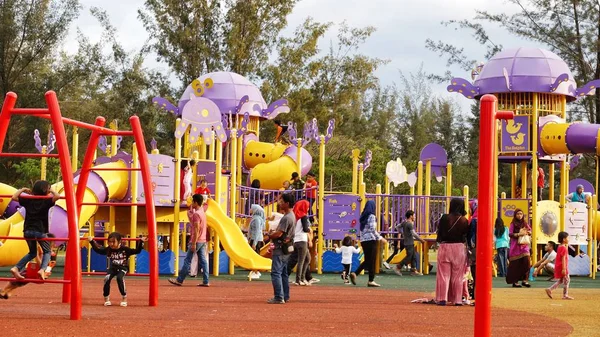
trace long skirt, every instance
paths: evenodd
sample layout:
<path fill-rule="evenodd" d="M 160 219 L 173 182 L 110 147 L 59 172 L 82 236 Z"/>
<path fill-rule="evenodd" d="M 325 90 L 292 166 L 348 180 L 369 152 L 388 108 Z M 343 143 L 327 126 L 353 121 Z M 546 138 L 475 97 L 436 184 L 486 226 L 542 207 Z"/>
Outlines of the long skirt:
<path fill-rule="evenodd" d="M 463 243 L 441 243 L 438 253 L 438 262 L 436 278 L 436 302 L 444 301 L 454 303 L 462 303 L 463 286 L 463 282 L 467 261 L 465 246 Z"/>
<path fill-rule="evenodd" d="M 514 260 L 510 260 L 507 270 L 506 281 L 507 284 L 511 284 L 516 283 L 520 281 L 527 281 L 529 277 L 530 267 L 530 255 L 526 255 Z"/>

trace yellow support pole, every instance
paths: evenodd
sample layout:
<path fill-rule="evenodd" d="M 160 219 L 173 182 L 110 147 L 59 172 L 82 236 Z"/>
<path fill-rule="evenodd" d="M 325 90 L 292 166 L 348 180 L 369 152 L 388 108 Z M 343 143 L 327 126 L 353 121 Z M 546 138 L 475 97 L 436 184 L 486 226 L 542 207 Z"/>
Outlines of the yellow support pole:
<path fill-rule="evenodd" d="M 415 197 L 414 199 L 415 193 L 415 188 L 414 186 L 410 186 L 410 195 L 414 198 L 410 198 L 410 208 L 411 210 L 415 210 Z"/>
<path fill-rule="evenodd" d="M 452 164 L 448 162 L 446 170 L 446 199 L 446 213 L 449 213 L 451 196 L 452 196 Z"/>
<path fill-rule="evenodd" d="M 41 160 L 41 165 L 40 169 L 41 173 L 41 180 L 46 180 L 47 172 L 47 161 L 48 157 L 42 157 Z M 48 146 L 44 145 L 42 147 L 42 154 L 47 154 L 47 147 Z"/>
<path fill-rule="evenodd" d="M 212 141 L 210 145 L 209 146 L 208 160 L 214 161 L 215 159 L 215 144 L 216 146 L 217 142 L 215 139 L 215 135 L 214 131 L 211 131 L 211 135 Z M 218 143 L 219 145 L 220 143 L 220 142 Z"/>
<path fill-rule="evenodd" d="M 469 212 L 469 188 L 466 184 L 463 188 L 463 195 L 465 199 L 465 210 L 468 214 Z"/>
<path fill-rule="evenodd" d="M 548 185 L 549 183 L 548 191 L 549 195 L 548 200 L 550 200 L 554 201 L 554 181 L 555 167 L 554 163 L 550 163 L 549 165 L 548 174 Z"/>
<path fill-rule="evenodd" d="M 427 160 L 425 167 L 425 197 L 425 213 L 424 218 L 422 223 L 424 227 L 420 228 L 422 232 L 429 232 L 429 228 L 424 228 L 428 225 L 429 221 L 428 222 L 430 211 L 430 205 L 431 185 L 431 160 Z"/>
<path fill-rule="evenodd" d="M 223 191 L 223 187 L 221 182 L 222 178 L 222 172 L 221 170 L 223 162 L 223 149 L 222 142 L 218 141 L 217 145 L 214 152 L 216 164 L 215 165 L 215 201 L 220 207 L 222 199 L 221 195 Z M 220 238 L 215 230 L 213 237 L 213 276 L 219 276 L 219 267 L 220 245 Z"/>
<path fill-rule="evenodd" d="M 417 175 L 418 173 L 417 182 L 417 189 L 416 194 L 420 196 L 424 195 L 423 194 L 423 162 L 421 161 L 418 162 Z"/>
<path fill-rule="evenodd" d="M 515 198 L 516 189 L 517 183 L 517 165 L 516 163 L 512 163 L 511 166 L 511 190 L 510 192 L 511 198 Z"/>
<path fill-rule="evenodd" d="M 237 178 L 237 170 L 234 169 L 237 167 L 237 146 L 231 146 L 231 163 L 230 168 L 231 166 L 230 187 L 230 216 L 235 223 L 236 208 L 237 204 L 236 196 L 237 194 L 236 188 Z M 236 129 L 232 129 L 230 138 L 231 144 L 237 144 L 237 140 Z"/>
<path fill-rule="evenodd" d="M 361 213 L 364 208 L 367 200 L 366 199 L 366 186 L 365 184 L 361 182 L 359 185 L 359 195 L 361 202 Z M 359 168 L 362 169 L 363 164 L 359 164 Z M 363 272 L 365 271 L 361 272 L 361 275 L 365 273 Z M 361 258 L 361 262 L 362 262 L 364 258 L 364 256 L 362 260 Z"/>
<path fill-rule="evenodd" d="M 236 186 L 241 184 L 241 142 L 242 138 L 237 139 L 236 129 L 232 129 L 230 139 L 232 145 L 231 148 L 231 166 L 230 193 L 230 215 L 231 219 L 235 222 L 236 217 L 237 199 L 237 191 Z M 233 261 L 230 257 L 229 262 L 229 274 L 233 275 L 234 270 L 233 265 Z"/>
<path fill-rule="evenodd" d="M 242 181 L 242 174 L 243 154 L 242 148 L 243 146 L 243 136 L 238 138 L 237 137 L 236 162 L 237 166 L 236 179 L 236 184 L 241 187 Z"/>
<path fill-rule="evenodd" d="M 206 143 L 205 143 L 203 138 L 200 138 L 200 143 L 201 141 L 198 157 L 201 160 L 206 160 L 207 158 L 207 148 Z"/>
<path fill-rule="evenodd" d="M 390 232 L 393 227 L 393 223 L 394 223 L 389 210 L 390 208 L 389 202 L 390 188 L 390 183 L 388 178 L 386 175 L 385 180 L 385 187 L 384 210 L 384 219 L 387 220 L 387 228 L 384 229 Z M 389 256 L 389 245 L 385 245 L 384 248 L 384 257 L 386 261 Z"/>
<path fill-rule="evenodd" d="M 361 212 L 363 208 L 364 209 L 366 203 L 366 199 L 365 197 L 366 191 L 365 191 L 361 191 L 361 187 L 364 183 L 363 181 L 364 177 L 363 172 L 363 165 L 362 163 L 358 165 L 358 182 L 359 194 L 361 198 Z M 365 190 L 366 190 L 366 186 L 365 185 Z"/>
<path fill-rule="evenodd" d="M 564 225 L 566 201 L 566 192 L 567 188 L 565 187 L 567 184 L 566 178 L 567 179 L 565 172 L 567 171 L 567 165 L 566 161 L 561 161 L 560 178 L 560 195 L 559 197 L 560 209 L 559 230 L 562 231 L 564 230 Z"/>
<path fill-rule="evenodd" d="M 89 220 L 88 223 L 88 236 L 93 237 L 95 236 L 95 220 L 93 215 Z M 91 252 L 92 248 L 90 243 L 86 243 L 87 253 L 87 266 L 86 270 L 87 272 L 91 272 Z M 82 245 L 84 245 L 84 241 L 82 241 Z"/>
<path fill-rule="evenodd" d="M 320 138 L 319 151 L 319 174 L 318 197 L 318 227 L 317 250 L 317 273 L 322 274 L 323 261 L 322 260 L 323 256 L 324 244 L 324 237 L 323 233 L 324 229 L 324 208 L 325 186 L 325 136 L 321 134 Z"/>
<path fill-rule="evenodd" d="M 177 277 L 179 272 L 179 264 L 180 260 L 179 245 L 180 205 L 180 188 L 181 174 L 180 170 L 182 145 L 181 138 L 175 138 L 174 164 L 175 166 L 174 173 L 174 193 L 173 197 L 174 205 L 174 218 L 171 233 L 171 247 L 175 256 L 174 267 L 175 271 L 174 275 Z M 176 119 L 176 126 L 181 123 L 181 119 Z"/>
<path fill-rule="evenodd" d="M 592 224 L 589 226 L 592 227 L 592 236 L 593 238 L 590 244 L 592 247 L 592 255 L 591 255 L 593 267 L 592 270 L 592 278 L 595 279 L 598 266 L 597 261 L 598 261 L 597 244 L 598 246 L 597 229 L 598 231 L 596 220 L 598 217 L 598 211 L 594 206 L 592 209 L 593 217 Z M 592 197 L 592 205 L 598 205 L 598 197 L 596 193 Z"/>
<path fill-rule="evenodd" d="M 380 232 L 382 223 L 381 212 L 381 198 L 382 188 L 380 184 L 376 184 L 376 195 L 375 199 L 376 207 L 377 229 L 378 232 Z M 380 273 L 381 255 L 381 241 L 377 241 L 377 252 L 375 266 L 375 273 Z"/>
<path fill-rule="evenodd" d="M 78 136 L 78 128 L 74 126 L 72 130 L 72 149 L 71 166 L 74 173 L 77 169 L 78 163 L 78 141 L 79 143 Z"/>
<path fill-rule="evenodd" d="M 538 159 L 535 153 L 538 147 L 538 130 L 537 126 L 538 118 L 538 93 L 533 93 L 533 107 L 531 119 L 534 123 L 534 127 L 532 127 L 532 137 L 530 138 L 532 141 L 532 149 L 533 153 L 532 160 L 531 185 L 532 197 L 531 203 L 532 207 L 531 225 L 532 231 L 532 263 L 536 263 L 538 259 L 537 239 L 538 231 L 538 218 L 537 213 L 538 191 L 537 187 L 538 169 Z"/>
<path fill-rule="evenodd" d="M 356 149 L 352 150 L 352 160 L 353 164 L 352 169 L 352 194 L 357 194 L 358 192 L 358 163 L 359 159 L 360 151 L 359 149 Z"/>
<path fill-rule="evenodd" d="M 587 206 L 588 212 L 588 223 L 587 228 L 588 232 L 587 243 L 588 241 L 587 248 L 587 253 L 591 260 L 590 263 L 590 277 L 592 277 L 593 269 L 593 253 L 592 249 L 593 239 L 593 218 L 594 220 L 593 213 L 594 206 L 593 201 L 595 194 L 588 200 Z"/>
<path fill-rule="evenodd" d="M 302 165 L 302 138 L 298 138 L 296 141 L 297 152 L 297 156 L 296 165 L 297 165 L 296 170 L 301 177 L 302 175 L 301 171 Z"/>
<path fill-rule="evenodd" d="M 520 163 L 521 169 L 521 198 L 526 199 L 527 197 L 527 166 L 526 162 L 522 162 Z"/>
<path fill-rule="evenodd" d="M 135 204 L 130 209 L 130 234 L 131 238 L 137 238 L 137 230 L 138 208 Z M 131 174 L 130 186 L 131 202 L 136 204 L 138 201 L 137 197 L 138 195 L 138 174 L 136 171 L 132 171 Z M 132 157 L 131 168 L 134 169 L 139 168 L 139 162 L 137 150 L 135 142 L 134 141 L 132 151 Z M 129 272 L 134 274 L 136 265 L 135 262 L 135 256 L 131 256 L 129 259 Z M 133 249 L 136 247 L 137 243 L 136 241 L 129 241 L 129 246 Z M 147 204 L 154 203 L 151 199 Z"/>

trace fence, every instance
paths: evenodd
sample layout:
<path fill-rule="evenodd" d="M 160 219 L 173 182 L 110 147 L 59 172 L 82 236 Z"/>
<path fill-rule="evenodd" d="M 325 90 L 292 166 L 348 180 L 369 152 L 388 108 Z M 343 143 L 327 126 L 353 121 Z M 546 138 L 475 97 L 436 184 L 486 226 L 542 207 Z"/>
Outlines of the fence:
<path fill-rule="evenodd" d="M 415 230 L 419 233 L 435 233 L 437 230 L 438 222 L 441 216 L 446 213 L 447 204 L 451 198 L 444 196 L 422 196 L 400 195 L 372 194 L 366 194 L 367 200 L 372 200 L 379 203 L 377 209 L 379 210 L 378 219 L 382 231 L 387 232 L 394 232 L 394 225 L 402 222 L 405 217 L 405 213 L 409 210 L 415 211 Z M 464 199 L 464 197 L 451 197 L 456 198 Z"/>
<path fill-rule="evenodd" d="M 237 194 L 236 198 L 238 201 L 236 209 L 236 218 L 250 218 L 250 208 L 252 204 L 257 204 L 263 207 L 267 216 L 274 212 L 277 212 L 277 201 L 280 195 L 286 193 L 290 193 L 294 195 L 296 201 L 304 199 L 311 201 L 311 206 L 309 209 L 309 217 L 316 217 L 316 209 L 318 206 L 318 188 L 316 187 L 299 190 L 274 190 L 260 189 L 244 186 L 237 186 Z"/>

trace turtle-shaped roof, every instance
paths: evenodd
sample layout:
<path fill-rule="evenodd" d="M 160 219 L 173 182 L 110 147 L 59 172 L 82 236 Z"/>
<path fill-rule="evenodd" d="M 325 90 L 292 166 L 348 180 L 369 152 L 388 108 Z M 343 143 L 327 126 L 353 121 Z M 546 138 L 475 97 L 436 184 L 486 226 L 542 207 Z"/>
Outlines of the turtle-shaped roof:
<path fill-rule="evenodd" d="M 539 48 L 530 48 L 522 47 L 502 51 L 494 55 L 484 66 L 474 85 L 480 89 L 477 97 L 490 93 L 523 92 L 548 92 L 558 77 L 564 74 L 568 74 L 568 81 L 562 83 L 554 90 L 554 94 L 562 94 L 574 101 L 577 86 L 567 64 L 558 56 L 552 52 Z M 507 87 L 507 77 L 509 82 Z"/>
<path fill-rule="evenodd" d="M 554 94 L 565 95 L 568 101 L 572 101 L 580 97 L 592 94 L 600 85 L 600 80 L 593 80 L 578 88 L 573 76 L 566 63 L 558 56 L 550 51 L 539 48 L 523 47 L 519 48 L 503 50 L 492 57 L 486 64 L 482 64 L 473 69 L 471 76 L 475 79 L 474 83 L 462 78 L 453 78 L 447 90 L 451 92 L 457 92 L 468 98 L 479 98 L 486 94 L 525 92 L 550 93 Z"/>

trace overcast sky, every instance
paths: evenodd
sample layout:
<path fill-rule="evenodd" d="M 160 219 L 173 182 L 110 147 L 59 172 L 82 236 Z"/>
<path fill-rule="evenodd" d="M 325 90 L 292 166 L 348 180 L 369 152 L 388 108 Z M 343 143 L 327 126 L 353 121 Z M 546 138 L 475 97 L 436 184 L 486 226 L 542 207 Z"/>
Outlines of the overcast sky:
<path fill-rule="evenodd" d="M 444 20 L 458 20 L 474 18 L 476 8 L 496 13 L 503 11 L 509 13 L 514 12 L 518 9 L 502 0 L 461 0 L 457 1 L 435 0 L 301 0 L 288 18 L 288 26 L 283 34 L 289 34 L 309 16 L 320 22 L 330 22 L 339 23 L 346 20 L 347 24 L 354 27 L 373 26 L 378 29 L 367 42 L 360 52 L 370 56 L 390 60 L 390 63 L 380 68 L 377 73 L 383 84 L 399 83 L 399 72 L 407 73 L 416 73 L 422 64 L 427 72 L 442 74 L 446 71 L 446 61 L 425 48 L 425 39 L 430 38 L 443 41 L 464 47 L 470 58 L 483 61 L 484 50 L 466 33 L 442 26 L 440 22 Z M 137 17 L 137 10 L 143 6 L 144 0 L 80 0 L 84 8 L 64 46 L 70 51 L 76 47 L 75 32 L 76 26 L 93 41 L 99 38 L 101 31 L 99 24 L 89 13 L 90 7 L 94 6 L 104 8 L 109 15 L 112 23 L 117 29 L 119 38 L 123 45 L 135 50 L 142 46 L 148 35 Z M 490 37 L 494 42 L 507 48 L 523 46 L 542 47 L 531 42 L 515 38 L 497 27 L 487 26 Z M 444 85 L 434 85 L 433 89 L 436 94 L 452 97 L 466 114 L 470 102 L 461 96 L 447 93 Z M 167 72 L 168 68 L 151 57 L 146 60 L 147 66 Z M 321 49 L 325 51 L 336 34 L 335 27 L 321 42 Z M 453 76 L 470 78 L 470 74 L 452 67 Z"/>

